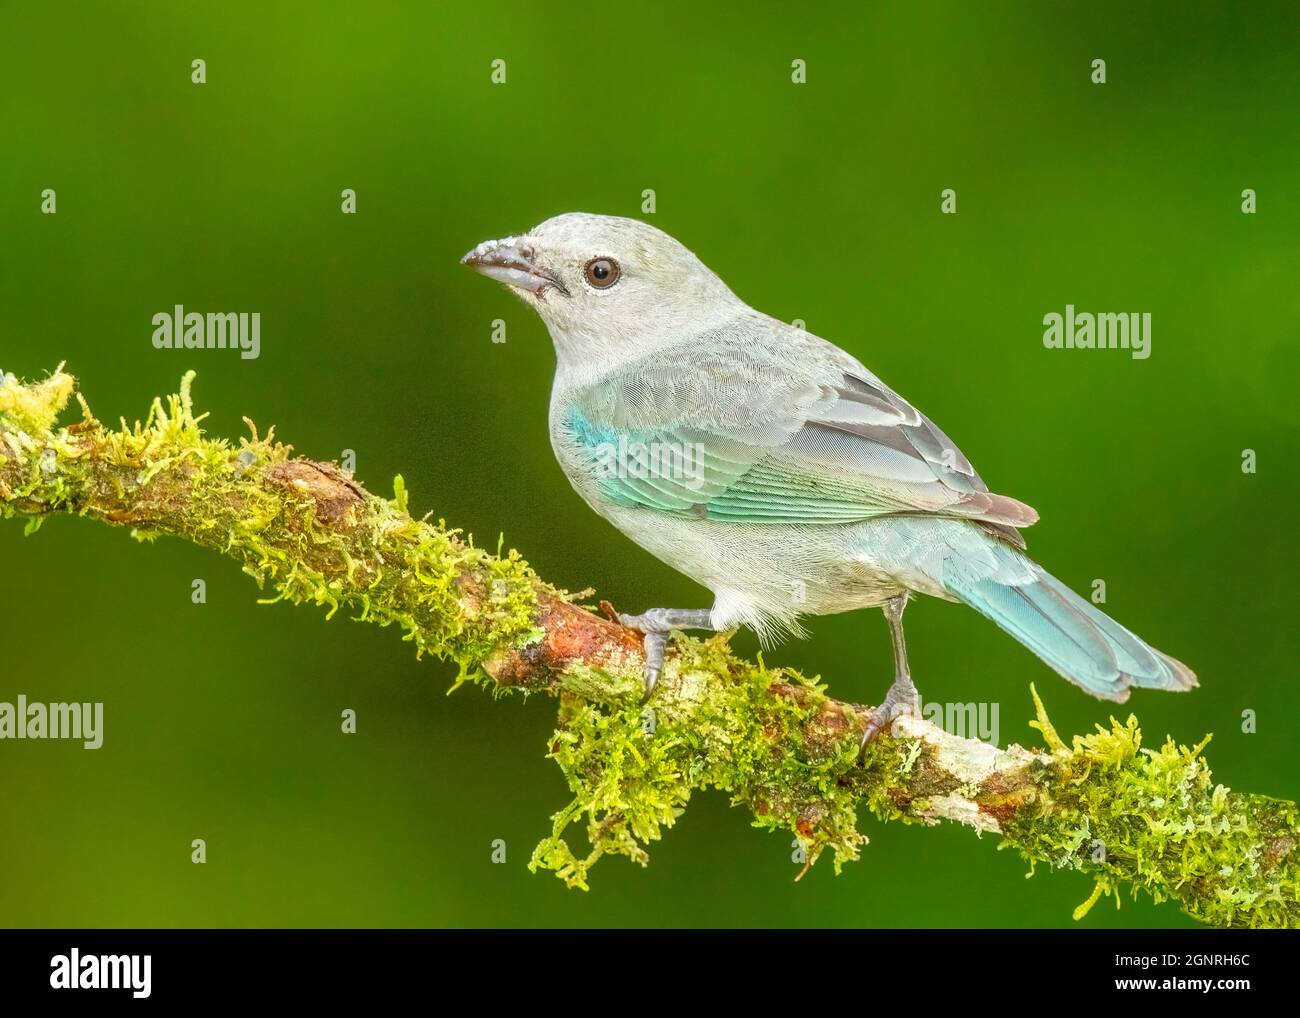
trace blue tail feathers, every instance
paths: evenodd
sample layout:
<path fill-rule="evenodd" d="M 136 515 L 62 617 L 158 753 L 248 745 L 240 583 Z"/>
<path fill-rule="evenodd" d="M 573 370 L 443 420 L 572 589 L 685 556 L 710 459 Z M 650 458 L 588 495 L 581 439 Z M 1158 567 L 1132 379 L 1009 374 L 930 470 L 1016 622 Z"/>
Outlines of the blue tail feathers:
<path fill-rule="evenodd" d="M 968 604 L 1020 641 L 1062 676 L 1096 697 L 1121 703 L 1128 699 L 1130 687 L 1183 691 L 1199 685 L 1193 672 L 1180 662 L 1151 647 L 1016 550 L 1004 545 L 983 549 L 993 552 L 995 568 L 989 570 L 986 558 L 977 569 L 970 560 L 956 555 L 944 560 L 942 584 L 954 596 Z"/>

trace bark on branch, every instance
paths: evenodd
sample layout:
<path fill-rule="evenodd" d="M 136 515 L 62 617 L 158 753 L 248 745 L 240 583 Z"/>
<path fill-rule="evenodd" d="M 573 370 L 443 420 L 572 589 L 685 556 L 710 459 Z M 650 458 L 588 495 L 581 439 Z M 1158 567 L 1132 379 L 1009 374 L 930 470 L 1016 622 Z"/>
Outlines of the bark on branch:
<path fill-rule="evenodd" d="M 278 599 L 313 603 L 383 625 L 398 623 L 418 649 L 459 664 L 460 678 L 503 690 L 541 691 L 559 698 L 558 726 L 549 746 L 574 794 L 533 856 L 532 867 L 551 869 L 571 886 L 586 887 L 591 864 L 609 852 L 647 863 L 646 845 L 671 826 L 697 788 L 719 788 L 753 813 L 756 827 L 794 832 L 812 862 L 829 849 L 836 865 L 857 857 L 864 839 L 856 825 L 860 805 L 886 820 L 931 823 L 949 820 L 998 836 L 1030 863 L 1084 871 L 1097 881 L 1079 916 L 1101 896 L 1129 888 L 1176 901 L 1192 916 L 1217 925 L 1300 926 L 1300 816 L 1293 802 L 1235 792 L 1213 782 L 1200 745 L 1144 748 L 1133 716 L 1065 744 L 1034 697 L 1046 748 L 996 747 L 952 735 L 924 720 L 901 719 L 857 764 L 857 746 L 871 709 L 831 699 L 820 685 L 790 670 L 739 659 L 724 637 L 677 640 L 649 708 L 641 705 L 641 639 L 538 578 L 514 551 L 497 555 L 475 547 L 445 525 L 411 518 L 401 477 L 390 500 L 368 492 L 334 464 L 292 457 L 290 448 L 256 432 L 235 442 L 206 437 L 193 411 L 188 374 L 176 396 L 154 402 L 145 421 L 112 429 L 97 420 L 62 369 L 37 384 L 0 375 L 0 512 L 27 517 L 29 533 L 52 513 L 74 514 L 132 529 L 137 537 L 171 534 L 230 556 Z M 575 855 L 564 835 L 577 823 L 585 824 L 590 851 Z M 61 427 L 57 420 L 75 393 L 83 419 Z"/>

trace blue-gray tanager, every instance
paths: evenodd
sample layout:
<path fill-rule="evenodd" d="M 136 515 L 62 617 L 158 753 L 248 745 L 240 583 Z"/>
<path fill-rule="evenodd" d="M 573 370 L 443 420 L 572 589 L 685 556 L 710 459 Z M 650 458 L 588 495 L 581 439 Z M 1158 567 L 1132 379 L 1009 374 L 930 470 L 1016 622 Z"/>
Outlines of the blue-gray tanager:
<path fill-rule="evenodd" d="M 906 660 L 901 614 L 912 591 L 966 603 L 1010 633 L 1061 675 L 1096 697 L 1123 703 L 1131 686 L 1184 691 L 1198 684 L 1191 670 L 1145 643 L 1028 559 L 1019 530 L 1036 522 L 1036 511 L 1013 498 L 991 493 L 966 458 L 939 428 L 854 358 L 833 344 L 748 307 L 686 247 L 653 226 L 623 218 L 574 213 L 553 217 L 522 236 L 482 243 L 462 259 L 481 273 L 507 284 L 542 316 L 558 355 L 550 406 L 550 438 L 559 463 L 581 498 L 633 541 L 714 593 L 712 609 L 653 609 L 621 621 L 645 634 L 647 696 L 661 670 L 667 634 L 676 629 L 753 627 L 765 643 L 782 634 L 800 634 L 799 617 L 881 605 L 891 628 L 896 678 L 863 735 L 863 744 L 919 703 Z"/>

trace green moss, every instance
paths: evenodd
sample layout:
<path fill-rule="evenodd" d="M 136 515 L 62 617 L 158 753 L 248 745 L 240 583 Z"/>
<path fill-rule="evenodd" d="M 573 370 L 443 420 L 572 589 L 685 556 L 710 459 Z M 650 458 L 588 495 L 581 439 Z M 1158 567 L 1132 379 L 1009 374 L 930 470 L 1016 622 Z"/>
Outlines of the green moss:
<path fill-rule="evenodd" d="M 859 735 L 850 718 L 835 719 L 836 707 L 818 683 L 786 670 L 770 670 L 735 660 L 722 637 L 704 641 L 681 636 L 650 714 L 633 694 L 625 705 L 608 706 L 565 695 L 550 755 L 560 766 L 575 797 L 555 818 L 552 833 L 536 849 L 530 866 L 553 870 L 571 886 L 586 888 L 589 869 L 603 854 L 622 854 L 643 865 L 649 860 L 645 848 L 671 826 L 696 789 L 715 789 L 729 794 L 733 803 L 751 809 L 756 828 L 787 831 L 799 839 L 810 865 L 828 848 L 833 852 L 837 872 L 842 862 L 856 858 L 865 838 L 857 830 L 857 809 L 861 794 L 857 781 L 845 777 L 855 763 Z M 581 859 L 572 852 L 563 835 L 581 819 L 593 850 Z M 628 692 L 640 693 L 639 683 Z"/>
<path fill-rule="evenodd" d="M 83 406 L 84 421 L 73 429 L 49 430 L 73 392 L 72 378 L 60 372 L 41 383 L 24 387 L 12 379 L 0 386 L 0 412 L 8 451 L 0 478 L 5 514 L 24 510 L 35 522 L 51 511 L 68 511 L 128 526 L 140 540 L 169 532 L 234 557 L 260 586 L 271 591 L 264 604 L 284 600 L 323 606 L 331 616 L 344 607 L 357 619 L 400 626 L 419 651 L 456 661 L 465 677 L 485 682 L 478 665 L 501 642 L 523 645 L 537 638 L 535 576 L 516 552 L 497 556 L 476 547 L 457 531 L 410 519 L 403 479 L 395 479 L 393 500 L 382 500 L 348 484 L 341 472 L 329 481 L 349 505 L 345 528 L 319 518 L 319 491 L 303 491 L 290 469 L 291 448 L 275 441 L 274 430 L 260 438 L 254 425 L 237 446 L 204 435 L 191 400 L 192 371 L 183 378 L 178 394 L 154 402 L 145 421 L 108 430 Z"/>
<path fill-rule="evenodd" d="M 1190 915 L 1210 924 L 1271 927 L 1295 925 L 1300 882 L 1294 861 L 1300 817 L 1293 802 L 1237 793 L 1214 781 L 1202 754 L 1209 737 L 1190 749 L 1168 738 L 1158 749 L 1144 748 L 1137 719 L 1117 720 L 1087 736 L 1075 736 L 1068 748 L 1055 732 L 1035 691 L 1039 727 L 1046 736 L 1053 760 L 1040 776 L 1039 793 L 1032 807 L 1019 811 L 1003 829 L 1008 843 L 1027 859 L 1087 873 L 1097 881 L 1093 894 L 1075 913 L 1080 919 L 1103 894 L 1118 897 L 1122 884 L 1158 902 L 1176 898 Z"/>
<path fill-rule="evenodd" d="M 810 866 L 829 849 L 837 872 L 867 842 L 856 826 L 860 806 L 884 820 L 929 823 L 938 806 L 955 798 L 1029 862 L 1088 873 L 1096 889 L 1077 914 L 1125 886 L 1160 900 L 1175 899 L 1195 917 L 1220 925 L 1280 926 L 1300 924 L 1300 831 L 1295 803 L 1236 793 L 1214 783 L 1202 755 L 1205 745 L 1144 748 L 1135 717 L 1064 743 L 1033 693 L 1047 753 L 1006 757 L 1007 772 L 979 782 L 942 758 L 941 740 L 882 737 L 857 761 L 865 713 L 831 699 L 817 680 L 734 657 L 724 636 L 701 640 L 678 637 L 649 711 L 642 704 L 638 662 L 572 663 L 545 681 L 560 695 L 558 724 L 548 752 L 564 773 L 572 795 L 529 865 L 553 871 L 571 887 L 586 888 L 593 863 L 609 853 L 647 864 L 647 847 L 671 827 L 697 789 L 720 790 L 754 815 L 754 826 L 798 837 Z M 404 480 L 395 477 L 391 500 L 369 494 L 334 466 L 293 459 L 290 448 L 254 428 L 236 444 L 205 436 L 192 405 L 190 373 L 176 395 L 153 402 L 145 421 L 106 428 L 81 399 L 82 421 L 56 430 L 55 422 L 74 394 L 71 377 L 60 372 L 32 386 L 0 378 L 0 512 L 27 516 L 29 533 L 55 510 L 129 527 L 143 541 L 167 532 L 233 557 L 267 594 L 265 602 L 315 603 L 328 613 L 400 628 L 419 654 L 429 653 L 458 665 L 453 689 L 470 682 L 506 694 L 483 670 L 484 662 L 527 653 L 546 635 L 538 628 L 539 593 L 565 598 L 539 580 L 515 551 L 489 553 L 441 521 L 412 520 Z M 568 843 L 575 825 L 583 826 L 591 850 L 579 857 Z"/>

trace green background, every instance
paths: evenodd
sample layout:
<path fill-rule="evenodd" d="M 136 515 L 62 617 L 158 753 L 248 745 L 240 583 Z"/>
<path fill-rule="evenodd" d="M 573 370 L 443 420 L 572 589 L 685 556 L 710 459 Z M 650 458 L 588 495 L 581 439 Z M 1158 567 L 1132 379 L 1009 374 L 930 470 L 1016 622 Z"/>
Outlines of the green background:
<path fill-rule="evenodd" d="M 1109 613 L 1197 670 L 1203 687 L 1187 695 L 1135 695 L 1147 739 L 1215 737 L 1208 759 L 1228 786 L 1295 798 L 1300 788 L 1296 627 L 1297 172 L 1300 65 L 1295 5 L 1003 5 L 685 6 L 673 13 L 625 4 L 9 3 L 0 11 L 0 368 L 34 378 L 66 359 L 100 419 L 137 418 L 190 367 L 213 434 L 237 435 L 246 414 L 315 458 L 356 450 L 358 479 L 381 492 L 402 472 L 416 512 L 432 511 L 494 546 L 499 533 L 557 585 L 594 588 L 625 610 L 708 604 L 708 594 L 637 549 L 581 505 L 553 461 L 545 426 L 553 353 L 543 326 L 521 302 L 457 264 L 470 246 L 570 210 L 639 216 L 642 189 L 657 191 L 656 224 L 689 245 L 752 305 L 840 343 L 931 416 L 959 443 L 991 485 L 1040 509 L 1030 552 L 1078 591 L 1106 579 Z M 864 823 L 872 844 L 838 879 L 827 862 L 794 885 L 789 837 L 758 833 L 721 793 L 699 794 L 643 870 L 617 858 L 601 862 L 585 895 L 524 866 L 567 790 L 544 753 L 554 704 L 464 691 L 446 699 L 450 668 L 416 658 L 399 634 L 284 605 L 258 606 L 255 586 L 229 561 L 169 539 L 145 546 L 106 526 L 57 518 L 26 540 L 19 520 L 0 523 L 0 697 L 105 702 L 105 745 L 0 742 L 0 923 L 12 925 L 1065 925 L 1092 883 L 1079 873 L 1038 874 L 967 830 Z M 1002 741 L 1034 742 L 1028 684 L 1036 682 L 1062 732 L 1085 731 L 1109 713 L 972 611 L 928 600 L 908 610 L 913 671 L 927 700 L 999 702 Z M 812 640 L 783 645 L 767 658 L 825 676 L 836 695 L 871 702 L 890 680 L 888 632 L 877 611 L 811 620 Z M 152 349 L 150 316 L 179 302 L 196 311 L 261 311 L 262 357 Z M 1154 355 L 1043 349 L 1042 316 L 1069 303 L 1084 311 L 1151 311 Z M 1097 905 L 1085 925 L 1189 926 L 1174 906 Z M 358 711 L 359 733 L 340 735 L 340 710 Z M 957 190 L 958 215 L 940 215 L 940 191 Z M 39 213 L 41 189 L 57 190 L 57 215 Z M 342 188 L 357 190 L 358 214 L 340 214 Z M 207 839 L 207 865 L 189 862 L 194 837 Z M 190 604 L 194 577 L 208 582 L 208 604 Z M 792 59 L 807 60 L 807 85 L 790 83 Z M 192 59 L 207 60 L 207 84 L 190 83 Z M 507 320 L 508 343 L 490 342 L 492 319 Z M 507 60 L 507 84 L 490 83 L 493 59 Z M 1258 215 L 1239 208 L 1246 187 L 1258 191 Z M 1257 450 L 1258 474 L 1242 474 L 1244 448 Z M 490 863 L 495 838 L 507 841 L 507 865 Z M 1106 85 L 1089 81 L 1096 57 L 1108 63 Z M 1245 709 L 1257 712 L 1258 734 L 1240 732 Z"/>

